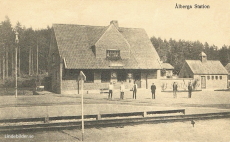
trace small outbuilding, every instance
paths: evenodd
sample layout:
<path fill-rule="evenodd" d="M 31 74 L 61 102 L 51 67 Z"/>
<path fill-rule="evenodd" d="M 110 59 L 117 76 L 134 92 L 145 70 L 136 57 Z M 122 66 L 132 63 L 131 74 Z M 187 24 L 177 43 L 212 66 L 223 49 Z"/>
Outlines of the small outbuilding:
<path fill-rule="evenodd" d="M 220 61 L 216 60 L 207 60 L 207 55 L 203 52 L 202 52 L 199 54 L 200 60 L 185 60 L 185 62 L 180 71 L 179 76 L 181 78 L 193 78 L 197 83 L 197 87 L 200 89 L 223 89 L 227 88 L 228 84 L 228 72 L 224 66 L 222 65 Z"/>
<path fill-rule="evenodd" d="M 162 63 L 161 66 L 162 66 L 161 77 L 164 78 L 172 78 L 173 74 L 174 67 L 172 65 L 168 63 Z"/>
<path fill-rule="evenodd" d="M 230 85 L 230 63 L 228 63 L 225 67 L 225 68 L 228 72 L 228 88 Z"/>

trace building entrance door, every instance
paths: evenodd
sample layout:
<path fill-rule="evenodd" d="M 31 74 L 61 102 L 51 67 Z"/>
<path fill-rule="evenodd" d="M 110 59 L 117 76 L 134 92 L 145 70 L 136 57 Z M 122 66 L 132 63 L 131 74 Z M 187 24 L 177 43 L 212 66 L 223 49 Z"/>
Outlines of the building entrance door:
<path fill-rule="evenodd" d="M 205 76 L 201 76 L 201 88 L 204 89 L 206 88 L 206 80 Z"/>
<path fill-rule="evenodd" d="M 139 89 L 140 87 L 141 89 L 141 73 L 140 72 L 136 72 L 134 73 L 133 74 L 134 80 L 136 83 Z"/>

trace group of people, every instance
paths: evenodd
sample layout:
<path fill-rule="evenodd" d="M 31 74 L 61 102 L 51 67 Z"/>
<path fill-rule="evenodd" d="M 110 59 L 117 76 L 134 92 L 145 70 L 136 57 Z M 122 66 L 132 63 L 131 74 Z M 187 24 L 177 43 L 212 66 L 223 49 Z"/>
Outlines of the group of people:
<path fill-rule="evenodd" d="M 122 80 L 120 87 L 120 99 L 124 99 L 124 96 L 125 86 Z M 113 89 L 114 87 L 112 82 L 110 82 L 109 87 L 109 92 L 108 99 L 112 99 Z M 135 92 L 135 99 L 136 97 L 137 86 L 134 82 L 134 85 L 135 91 L 132 91 Z M 133 92 L 133 97 L 134 97 L 134 93 Z"/>
<path fill-rule="evenodd" d="M 173 85 L 173 97 L 176 98 L 177 98 L 177 89 L 178 87 L 176 82 L 174 82 Z M 188 98 L 191 98 L 192 94 L 192 85 L 190 81 L 188 84 Z"/>
<path fill-rule="evenodd" d="M 124 99 L 124 96 L 125 86 L 123 82 L 121 82 L 120 89 L 120 99 Z M 156 97 L 156 87 L 154 83 L 152 83 L 151 87 L 152 99 L 155 99 Z M 113 89 L 114 87 L 112 82 L 110 82 L 109 87 L 109 92 L 108 99 L 112 99 L 113 91 Z M 177 89 L 178 87 L 176 82 L 174 82 L 173 85 L 173 98 L 177 98 Z M 133 93 L 133 99 L 136 99 L 137 91 L 137 87 L 138 89 L 137 83 L 136 85 L 135 81 L 132 89 Z M 188 87 L 188 98 L 191 98 L 192 94 L 192 86 L 191 82 L 189 82 Z"/>
<path fill-rule="evenodd" d="M 120 99 L 124 99 L 124 96 L 125 86 L 122 80 L 120 87 Z M 114 87 L 112 82 L 110 82 L 109 86 L 109 90 L 108 99 L 112 99 L 113 91 L 113 89 Z M 136 99 L 137 97 L 136 98 L 137 94 L 137 89 L 138 87 L 136 83 L 134 81 L 133 89 L 132 87 L 133 95 L 133 99 Z M 152 99 L 155 99 L 155 95 L 156 85 L 155 87 L 154 82 L 151 87 L 152 97 Z"/>

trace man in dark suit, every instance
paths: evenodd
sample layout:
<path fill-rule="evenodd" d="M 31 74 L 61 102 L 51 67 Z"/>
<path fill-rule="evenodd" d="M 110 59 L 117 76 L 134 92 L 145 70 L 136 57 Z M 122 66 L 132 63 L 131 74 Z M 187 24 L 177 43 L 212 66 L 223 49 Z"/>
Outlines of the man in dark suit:
<path fill-rule="evenodd" d="M 192 86 L 191 82 L 189 82 L 188 87 L 188 98 L 191 98 L 192 92 Z"/>
<path fill-rule="evenodd" d="M 156 87 L 154 84 L 155 83 L 152 83 L 151 88 L 152 95 L 152 99 L 155 99 L 155 95 Z"/>
<path fill-rule="evenodd" d="M 177 98 L 177 85 L 175 81 L 173 84 L 173 97 L 176 98 Z"/>
<path fill-rule="evenodd" d="M 133 99 L 136 99 L 137 87 L 137 85 L 134 81 L 133 92 Z"/>

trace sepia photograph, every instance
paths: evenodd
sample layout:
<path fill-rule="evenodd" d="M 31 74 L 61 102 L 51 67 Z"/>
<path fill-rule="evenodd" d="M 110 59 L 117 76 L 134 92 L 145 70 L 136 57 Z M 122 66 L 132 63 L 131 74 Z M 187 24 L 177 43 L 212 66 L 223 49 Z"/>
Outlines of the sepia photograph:
<path fill-rule="evenodd" d="M 230 1 L 226 0 L 215 1 L 210 0 L 79 0 L 0 0 L 0 142 L 76 142 L 80 141 L 93 142 L 230 142 L 230 8 Z"/>

